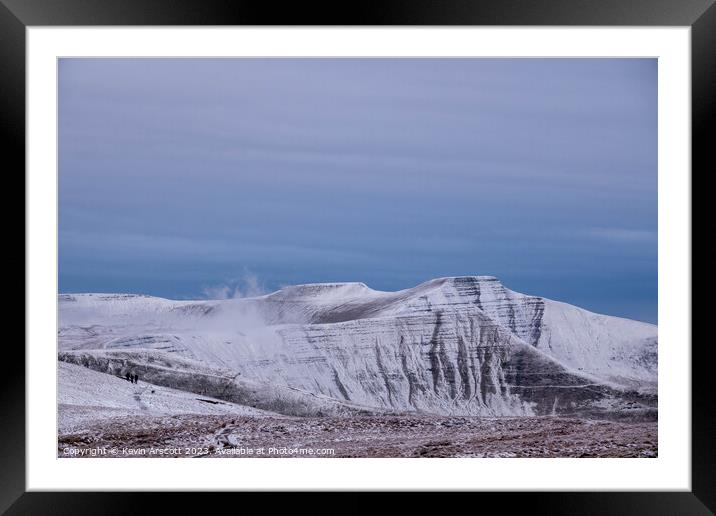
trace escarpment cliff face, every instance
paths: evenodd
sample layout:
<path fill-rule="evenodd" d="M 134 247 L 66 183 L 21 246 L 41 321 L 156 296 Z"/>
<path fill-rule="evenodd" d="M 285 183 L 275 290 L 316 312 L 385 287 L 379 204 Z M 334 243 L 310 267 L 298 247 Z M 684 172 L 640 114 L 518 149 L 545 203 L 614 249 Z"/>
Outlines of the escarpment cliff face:
<path fill-rule="evenodd" d="M 292 286 L 262 297 L 215 301 L 175 301 L 143 296 L 100 294 L 60 295 L 60 359 L 96 368 L 108 363 L 144 368 L 168 387 L 192 390 L 191 369 L 185 364 L 197 364 L 196 375 L 208 375 L 199 366 L 211 369 L 216 385 L 234 381 L 232 388 L 212 388 L 211 395 L 220 399 L 223 393 L 250 392 L 253 405 L 270 406 L 261 393 L 289 392 L 301 399 L 302 413 L 309 414 L 345 406 L 346 410 L 411 411 L 456 415 L 577 415 L 589 417 L 656 417 L 657 329 L 654 325 L 591 313 L 566 304 L 510 291 L 492 276 L 434 279 L 411 289 L 395 292 L 377 292 L 361 283 L 316 284 Z M 311 399 L 320 408 L 310 411 Z"/>

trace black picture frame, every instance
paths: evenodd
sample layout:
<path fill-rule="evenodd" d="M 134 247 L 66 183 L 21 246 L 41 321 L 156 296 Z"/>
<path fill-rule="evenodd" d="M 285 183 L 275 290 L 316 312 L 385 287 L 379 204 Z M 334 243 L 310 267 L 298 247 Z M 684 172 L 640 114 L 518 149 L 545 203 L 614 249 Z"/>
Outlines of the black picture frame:
<path fill-rule="evenodd" d="M 286 2 L 282 6 L 269 1 L 187 0 L 0 0 L 0 127 L 3 131 L 5 179 L 24 177 L 25 152 L 25 29 L 32 26 L 151 25 L 456 25 L 691 26 L 692 53 L 692 170 L 700 170 L 702 175 L 714 169 L 710 152 L 713 140 L 708 137 L 716 106 L 716 7 L 713 0 L 492 0 L 479 2 L 466 0 L 384 0 L 380 2 Z M 529 507 L 529 514 L 650 514 L 706 515 L 716 513 L 716 424 L 709 371 L 712 353 L 708 339 L 692 342 L 692 492 L 478 493 L 478 497 L 505 505 Z M 207 511 L 207 493 L 190 497 L 182 493 L 95 493 L 25 492 L 25 357 L 22 349 L 7 339 L 4 350 L 6 363 L 13 364 L 1 374 L 0 455 L 0 510 L 12 515 L 39 514 L 138 514 L 158 497 L 165 511 L 189 512 L 195 506 Z M 14 250 L 10 263 L 20 262 L 20 255 Z M 232 495 L 212 494 L 212 502 Z M 6 200 L 15 192 L 6 186 Z"/>

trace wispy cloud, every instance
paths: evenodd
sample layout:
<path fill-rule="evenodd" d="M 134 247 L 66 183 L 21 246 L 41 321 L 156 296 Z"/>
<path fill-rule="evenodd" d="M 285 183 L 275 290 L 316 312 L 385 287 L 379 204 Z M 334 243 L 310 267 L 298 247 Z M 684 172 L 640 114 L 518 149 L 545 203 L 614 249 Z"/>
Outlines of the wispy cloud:
<path fill-rule="evenodd" d="M 633 229 L 610 227 L 612 228 L 602 228 L 598 227 L 587 230 L 587 236 L 598 239 L 615 242 L 621 242 L 625 243 L 632 242 L 647 242 L 656 241 L 657 237 L 657 233 L 654 231 Z"/>
<path fill-rule="evenodd" d="M 203 288 L 202 292 L 205 298 L 210 299 L 232 299 L 254 297 L 260 296 L 265 294 L 266 290 L 255 274 L 246 271 L 240 278 L 234 278 L 229 280 L 224 284 L 208 286 Z"/>

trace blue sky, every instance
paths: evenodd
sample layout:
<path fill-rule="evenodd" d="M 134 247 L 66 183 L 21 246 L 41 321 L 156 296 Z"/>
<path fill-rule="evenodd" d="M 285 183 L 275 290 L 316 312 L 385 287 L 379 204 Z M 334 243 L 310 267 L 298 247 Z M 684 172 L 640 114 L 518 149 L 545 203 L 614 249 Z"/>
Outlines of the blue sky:
<path fill-rule="evenodd" d="M 574 303 L 594 311 L 657 322 L 657 61 L 650 59 L 61 59 L 59 67 L 59 284 L 61 292 L 139 292 L 173 298 L 197 298 L 227 290 L 272 290 L 286 284 L 360 280 L 381 291 L 406 288 L 437 276 L 496 275 L 511 289 Z"/>

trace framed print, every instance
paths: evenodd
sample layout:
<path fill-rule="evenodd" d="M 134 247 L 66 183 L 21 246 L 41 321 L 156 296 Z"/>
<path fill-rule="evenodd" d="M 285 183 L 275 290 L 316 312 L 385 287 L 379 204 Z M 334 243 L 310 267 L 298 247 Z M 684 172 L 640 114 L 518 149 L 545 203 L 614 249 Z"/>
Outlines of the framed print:
<path fill-rule="evenodd" d="M 705 168 L 713 98 L 716 9 L 711 2 L 613 3 L 515 5 L 496 2 L 363 6 L 349 17 L 317 4 L 275 12 L 253 4 L 201 2 L 109 4 L 2 1 L 3 108 L 10 149 L 26 175 L 25 350 L 9 349 L 10 372 L 4 376 L 2 507 L 8 514 L 117 512 L 183 491 L 481 491 L 527 491 L 519 499 L 541 513 L 711 514 L 714 508 L 712 422 L 707 379 L 709 346 L 691 338 L 691 168 Z"/>

